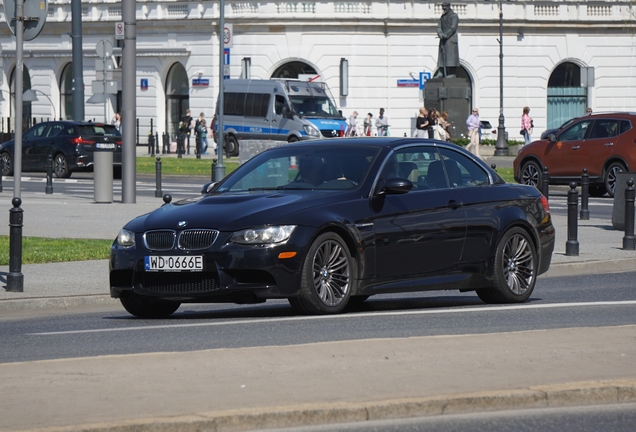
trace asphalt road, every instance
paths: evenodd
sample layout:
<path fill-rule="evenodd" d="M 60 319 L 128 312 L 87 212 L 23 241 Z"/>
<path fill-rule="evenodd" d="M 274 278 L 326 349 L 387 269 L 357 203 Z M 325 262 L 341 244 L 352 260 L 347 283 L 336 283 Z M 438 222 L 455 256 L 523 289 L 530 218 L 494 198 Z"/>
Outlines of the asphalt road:
<path fill-rule="evenodd" d="M 618 326 L 636 324 L 636 291 L 632 288 L 636 272 L 599 275 L 552 278 L 539 278 L 533 295 L 527 304 L 508 306 L 491 306 L 483 304 L 474 293 L 437 292 L 375 296 L 369 299 L 357 310 L 343 315 L 314 317 L 296 315 L 286 301 L 272 301 L 259 305 L 228 305 L 224 304 L 184 305 L 168 320 L 143 320 L 132 317 L 123 309 L 83 313 L 71 313 L 61 316 L 4 319 L 0 329 L 0 345 L 12 348 L 0 350 L 0 363 L 52 359 L 155 352 L 183 352 L 209 349 L 296 345 L 322 342 L 426 336 L 500 333 L 547 329 Z"/>

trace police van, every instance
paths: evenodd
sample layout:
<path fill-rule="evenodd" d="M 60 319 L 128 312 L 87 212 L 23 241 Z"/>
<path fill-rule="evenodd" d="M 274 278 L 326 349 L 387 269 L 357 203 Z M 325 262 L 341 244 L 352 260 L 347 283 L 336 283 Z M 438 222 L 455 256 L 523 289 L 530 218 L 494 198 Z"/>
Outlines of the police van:
<path fill-rule="evenodd" d="M 338 111 L 326 83 L 292 80 L 229 79 L 224 81 L 224 94 L 223 127 L 226 138 L 226 154 L 233 156 L 239 155 L 238 144 L 240 140 L 277 140 L 290 142 L 327 137 L 345 136 L 346 121 Z M 218 106 L 213 127 L 215 143 L 218 138 Z"/>

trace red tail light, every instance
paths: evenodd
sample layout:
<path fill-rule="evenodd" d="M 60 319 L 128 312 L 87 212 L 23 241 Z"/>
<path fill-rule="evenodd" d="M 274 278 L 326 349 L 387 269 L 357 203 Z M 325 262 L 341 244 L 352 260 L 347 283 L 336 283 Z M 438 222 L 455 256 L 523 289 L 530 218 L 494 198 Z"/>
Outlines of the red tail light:
<path fill-rule="evenodd" d="M 80 136 L 80 137 L 69 138 L 69 142 L 76 145 L 86 145 L 95 144 L 95 142 L 96 141 L 92 140 L 85 139 Z"/>
<path fill-rule="evenodd" d="M 543 195 L 541 195 L 541 202 L 543 206 L 545 211 L 548 213 L 550 213 L 549 203 L 547 198 Z"/>

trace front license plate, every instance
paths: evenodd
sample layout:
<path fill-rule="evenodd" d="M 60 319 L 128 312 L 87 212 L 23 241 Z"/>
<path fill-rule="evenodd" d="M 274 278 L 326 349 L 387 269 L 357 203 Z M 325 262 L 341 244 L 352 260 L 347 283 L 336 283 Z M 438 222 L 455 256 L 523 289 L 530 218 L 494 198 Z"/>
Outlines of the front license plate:
<path fill-rule="evenodd" d="M 172 272 L 191 271 L 203 271 L 203 256 L 145 256 L 145 271 L 168 271 Z"/>

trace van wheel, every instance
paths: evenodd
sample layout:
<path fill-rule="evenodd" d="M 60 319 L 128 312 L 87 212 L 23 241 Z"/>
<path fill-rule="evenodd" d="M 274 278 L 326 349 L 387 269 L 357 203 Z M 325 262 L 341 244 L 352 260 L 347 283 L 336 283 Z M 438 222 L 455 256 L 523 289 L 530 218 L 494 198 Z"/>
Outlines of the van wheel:
<path fill-rule="evenodd" d="M 239 152 L 239 147 L 237 139 L 232 135 L 226 136 L 225 152 L 227 156 L 238 156 Z"/>
<path fill-rule="evenodd" d="M 288 139 L 288 143 L 291 143 L 299 141 L 297 137 L 296 136 L 292 136 Z"/>

